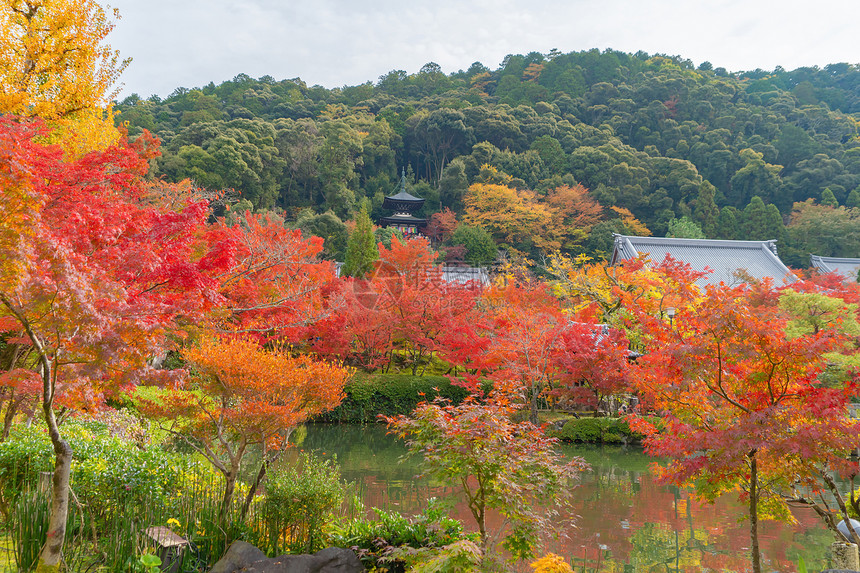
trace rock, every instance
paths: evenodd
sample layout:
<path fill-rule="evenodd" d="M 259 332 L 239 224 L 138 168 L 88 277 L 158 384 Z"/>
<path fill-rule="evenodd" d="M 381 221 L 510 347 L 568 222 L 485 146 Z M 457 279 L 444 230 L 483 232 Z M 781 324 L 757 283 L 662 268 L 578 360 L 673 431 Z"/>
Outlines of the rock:
<path fill-rule="evenodd" d="M 267 559 L 266 555 L 259 549 L 249 543 L 242 541 L 235 541 L 230 546 L 225 554 L 213 567 L 209 573 L 233 573 L 251 565 L 256 562 Z"/>
<path fill-rule="evenodd" d="M 352 550 L 332 547 L 320 551 L 312 555 L 283 555 L 275 558 L 259 561 L 241 570 L 241 573 L 362 573 L 365 568 Z"/>
<path fill-rule="evenodd" d="M 836 569 L 857 570 L 860 566 L 860 554 L 858 554 L 858 546 L 852 543 L 835 542 L 831 546 L 832 563 Z"/>

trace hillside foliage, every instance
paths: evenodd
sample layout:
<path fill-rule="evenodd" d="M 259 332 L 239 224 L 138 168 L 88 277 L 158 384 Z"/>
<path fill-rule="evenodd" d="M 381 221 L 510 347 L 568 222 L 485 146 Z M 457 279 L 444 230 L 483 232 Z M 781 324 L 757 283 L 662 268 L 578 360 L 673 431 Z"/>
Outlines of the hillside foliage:
<path fill-rule="evenodd" d="M 570 253 L 606 254 L 611 248 L 611 232 L 664 235 L 683 217 L 697 224 L 706 238 L 779 239 L 781 257 L 791 266 L 808 267 L 808 252 L 826 256 L 858 256 L 857 227 L 848 223 L 845 242 L 827 241 L 807 232 L 812 218 L 842 224 L 856 220 L 860 196 L 860 67 L 843 63 L 788 71 L 781 68 L 731 74 L 706 62 L 697 67 L 682 57 L 592 50 L 568 53 L 509 55 L 495 71 L 477 62 L 467 69 L 447 74 L 431 62 L 415 73 L 396 70 L 360 85 L 331 89 L 308 85 L 300 79 L 252 78 L 246 75 L 195 89 L 177 88 L 168 98 L 129 96 L 116 107 L 133 136 L 146 128 L 164 140 L 163 153 L 152 174 L 176 182 L 189 177 L 206 189 L 236 188 L 256 209 L 281 209 L 287 221 L 295 222 L 304 209 L 348 221 L 368 198 L 373 221 L 383 216 L 382 198 L 395 192 L 400 167 L 406 166 L 413 193 L 426 199 L 420 217 L 448 208 L 471 225 L 485 225 L 499 246 L 534 255 L 558 246 Z M 509 188 L 510 211 L 492 214 L 501 221 L 485 221 L 470 201 L 496 184 Z M 505 232 L 524 207 L 534 214 L 525 227 L 546 225 L 546 234 Z M 557 190 L 587 188 L 587 197 Z M 683 233 L 701 236 L 689 224 Z M 601 208 L 594 217 L 589 200 Z M 578 234 L 561 230 L 562 226 L 575 227 Z"/>

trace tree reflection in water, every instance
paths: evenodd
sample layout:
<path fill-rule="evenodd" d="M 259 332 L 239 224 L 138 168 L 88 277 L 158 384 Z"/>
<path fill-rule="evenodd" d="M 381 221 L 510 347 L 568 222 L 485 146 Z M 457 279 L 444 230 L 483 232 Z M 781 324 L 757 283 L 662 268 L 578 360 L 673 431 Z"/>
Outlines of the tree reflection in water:
<path fill-rule="evenodd" d="M 695 499 L 690 491 L 656 484 L 649 470 L 652 459 L 636 448 L 572 446 L 563 445 L 565 454 L 583 456 L 592 466 L 574 491 L 575 525 L 566 529 L 567 539 L 548 540 L 546 550 L 564 556 L 576 571 L 617 573 L 648 572 L 656 573 L 718 571 L 744 571 L 750 568 L 748 550 L 748 523 L 744 521 L 745 509 L 736 499 L 725 496 L 712 505 Z M 406 452 L 405 446 L 386 434 L 385 426 L 313 425 L 300 448 L 329 456 L 336 455 L 345 479 L 355 482 L 366 508 L 378 507 L 410 514 L 422 511 L 429 497 L 443 498 L 457 491 L 446 484 L 430 482 L 421 476 L 420 460 L 414 457 L 401 461 Z M 762 523 L 761 542 L 765 562 L 769 570 L 794 572 L 801 556 L 811 571 L 823 569 L 828 565 L 829 545 L 835 540 L 811 511 L 795 511 L 796 525 L 768 522 Z M 475 526 L 465 503 L 456 502 L 451 513 L 469 527 Z M 498 518 L 490 526 L 501 527 Z"/>

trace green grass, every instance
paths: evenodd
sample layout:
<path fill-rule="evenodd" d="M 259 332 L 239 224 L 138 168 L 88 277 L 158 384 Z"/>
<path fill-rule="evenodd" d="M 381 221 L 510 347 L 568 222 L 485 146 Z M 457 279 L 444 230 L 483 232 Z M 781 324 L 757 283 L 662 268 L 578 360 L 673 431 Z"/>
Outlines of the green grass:
<path fill-rule="evenodd" d="M 17 571 L 13 555 L 12 540 L 11 536 L 7 534 L 0 535 L 0 572 L 4 573 Z"/>

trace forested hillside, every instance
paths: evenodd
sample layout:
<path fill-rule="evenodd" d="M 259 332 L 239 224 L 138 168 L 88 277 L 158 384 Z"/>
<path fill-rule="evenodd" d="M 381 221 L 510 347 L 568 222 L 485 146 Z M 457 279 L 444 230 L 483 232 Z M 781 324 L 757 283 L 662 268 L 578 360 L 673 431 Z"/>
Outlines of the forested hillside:
<path fill-rule="evenodd" d="M 172 182 L 187 178 L 210 190 L 234 188 L 257 210 L 282 210 L 286 221 L 327 238 L 345 235 L 345 225 L 367 197 L 372 219 L 382 216 L 382 197 L 395 191 L 401 167 L 406 167 L 412 193 L 425 198 L 424 216 L 448 208 L 471 229 L 484 228 L 500 247 L 532 256 L 556 249 L 600 255 L 609 252 L 612 232 L 736 239 L 778 239 L 780 256 L 792 267 L 807 267 L 809 254 L 860 257 L 860 65 L 835 64 L 824 67 L 731 74 L 706 62 L 697 68 L 682 58 L 593 50 L 585 52 L 511 55 L 494 71 L 479 63 L 447 76 L 432 62 L 413 74 L 395 70 L 373 82 L 331 90 L 300 81 L 242 76 L 198 89 L 179 88 L 166 99 L 129 97 L 118 105 L 118 121 L 127 122 L 132 137 L 147 128 L 163 140 L 163 155 L 156 163 L 153 174 Z M 328 256 L 338 257 L 345 240 L 326 241 Z"/>

